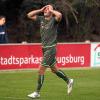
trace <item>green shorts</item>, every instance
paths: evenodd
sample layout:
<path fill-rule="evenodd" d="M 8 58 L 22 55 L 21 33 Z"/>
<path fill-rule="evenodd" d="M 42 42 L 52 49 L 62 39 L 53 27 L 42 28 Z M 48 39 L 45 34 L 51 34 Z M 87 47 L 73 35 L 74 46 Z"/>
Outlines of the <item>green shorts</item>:
<path fill-rule="evenodd" d="M 43 54 L 43 59 L 41 65 L 45 67 L 54 67 L 54 66 L 56 62 L 56 57 L 55 59 L 56 53 L 56 46 L 52 46 L 54 47 L 42 48 Z"/>

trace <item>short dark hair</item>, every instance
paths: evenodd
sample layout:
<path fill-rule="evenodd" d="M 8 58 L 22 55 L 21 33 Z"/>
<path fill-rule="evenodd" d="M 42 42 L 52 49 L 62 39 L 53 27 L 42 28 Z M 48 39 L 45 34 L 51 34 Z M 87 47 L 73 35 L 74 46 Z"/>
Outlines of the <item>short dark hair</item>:
<path fill-rule="evenodd" d="M 0 19 L 5 18 L 7 18 L 5 16 L 1 15 L 0 14 Z"/>

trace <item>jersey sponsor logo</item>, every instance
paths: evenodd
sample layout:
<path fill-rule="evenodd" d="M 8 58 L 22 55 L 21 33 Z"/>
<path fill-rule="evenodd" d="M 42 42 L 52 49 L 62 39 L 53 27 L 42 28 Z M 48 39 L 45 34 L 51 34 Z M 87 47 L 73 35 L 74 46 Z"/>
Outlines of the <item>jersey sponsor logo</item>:
<path fill-rule="evenodd" d="M 40 24 L 42 30 L 43 29 L 47 29 L 45 30 L 49 29 L 49 24 L 45 24 L 42 20 L 41 22 L 41 26 Z"/>

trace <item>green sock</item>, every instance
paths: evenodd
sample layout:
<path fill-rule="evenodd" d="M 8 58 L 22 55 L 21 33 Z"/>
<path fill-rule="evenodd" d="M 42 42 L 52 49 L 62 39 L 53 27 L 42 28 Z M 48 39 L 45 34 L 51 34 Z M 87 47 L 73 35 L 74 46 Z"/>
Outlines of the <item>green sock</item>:
<path fill-rule="evenodd" d="M 40 92 L 42 86 L 44 81 L 44 75 L 39 75 L 38 80 L 37 92 Z"/>
<path fill-rule="evenodd" d="M 61 78 L 66 82 L 67 82 L 68 85 L 69 79 L 65 74 L 63 71 L 59 70 L 55 73 L 59 78 Z"/>

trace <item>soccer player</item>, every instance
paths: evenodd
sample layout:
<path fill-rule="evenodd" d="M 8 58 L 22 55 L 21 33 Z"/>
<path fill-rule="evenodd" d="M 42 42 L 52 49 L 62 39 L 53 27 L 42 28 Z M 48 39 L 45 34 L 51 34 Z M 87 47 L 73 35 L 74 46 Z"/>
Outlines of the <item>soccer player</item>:
<path fill-rule="evenodd" d="M 73 80 L 73 79 L 68 78 L 64 73 L 63 71 L 57 69 L 55 63 L 56 65 L 56 59 L 55 57 L 56 53 L 57 37 L 57 28 L 58 24 L 61 20 L 62 18 L 62 14 L 59 12 L 55 10 L 54 10 L 52 5 L 47 5 L 42 8 L 37 10 L 34 10 L 30 12 L 27 14 L 28 18 L 32 19 L 34 21 L 39 20 L 40 22 L 40 31 L 42 44 L 43 58 L 43 59 L 40 66 L 38 79 L 38 83 L 36 91 L 28 95 L 28 97 L 35 98 L 41 97 L 40 96 L 40 91 L 43 84 L 44 78 L 44 74 L 47 68 L 50 68 L 52 72 L 60 78 L 61 78 L 66 82 L 68 90 L 67 91 L 68 94 L 70 94 L 72 90 Z M 45 15 L 43 16 L 38 16 L 39 13 L 43 13 Z"/>

